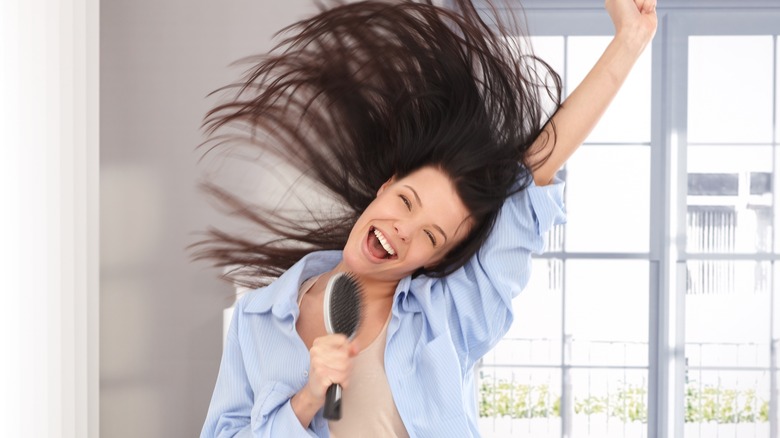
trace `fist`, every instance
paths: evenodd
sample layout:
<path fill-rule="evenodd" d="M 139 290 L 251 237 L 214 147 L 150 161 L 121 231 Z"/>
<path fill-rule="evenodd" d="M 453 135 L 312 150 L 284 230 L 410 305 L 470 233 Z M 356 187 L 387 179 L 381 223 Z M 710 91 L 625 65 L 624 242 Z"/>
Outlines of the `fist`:
<path fill-rule="evenodd" d="M 343 334 L 334 334 L 320 337 L 315 339 L 310 350 L 310 361 L 309 380 L 306 386 L 311 397 L 324 403 L 326 391 L 333 384 L 340 384 L 344 389 L 348 386 L 353 364 L 353 358 L 358 354 L 358 348 L 354 341 L 350 342 Z"/>
<path fill-rule="evenodd" d="M 657 27 L 656 0 L 605 0 L 605 6 L 615 27 L 616 34 L 627 36 L 637 40 L 643 44 L 647 44 L 653 37 Z"/>

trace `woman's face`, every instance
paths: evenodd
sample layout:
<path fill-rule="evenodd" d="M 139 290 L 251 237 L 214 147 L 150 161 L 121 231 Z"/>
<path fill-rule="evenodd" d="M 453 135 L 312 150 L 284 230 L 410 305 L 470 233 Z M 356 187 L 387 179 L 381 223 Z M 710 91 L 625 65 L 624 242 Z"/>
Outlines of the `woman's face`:
<path fill-rule="evenodd" d="M 343 253 L 346 268 L 361 277 L 381 281 L 397 281 L 421 268 L 435 265 L 454 247 L 466 237 L 470 228 L 469 212 L 463 204 L 448 176 L 437 168 L 425 167 L 399 180 L 390 179 L 379 190 L 377 196 L 359 218 L 351 232 Z"/>

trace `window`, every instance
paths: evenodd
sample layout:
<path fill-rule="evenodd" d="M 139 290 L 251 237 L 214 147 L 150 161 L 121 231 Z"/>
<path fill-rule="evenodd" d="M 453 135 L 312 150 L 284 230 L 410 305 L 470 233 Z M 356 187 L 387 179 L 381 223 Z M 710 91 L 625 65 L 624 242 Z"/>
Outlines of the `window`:
<path fill-rule="evenodd" d="M 754 1 L 747 10 L 740 2 L 669 2 L 668 9 L 659 9 L 659 29 L 653 44 L 642 56 L 609 111 L 559 175 L 566 180 L 567 224 L 550 230 L 547 254 L 536 258 L 531 283 L 515 301 L 515 324 L 497 347 L 482 360 L 478 369 L 480 426 L 484 436 L 555 437 L 737 436 L 742 437 L 778 436 L 777 352 L 780 324 L 776 274 L 780 257 L 775 202 L 780 116 L 778 100 L 780 7 Z M 600 3 L 574 4 L 525 2 L 535 52 L 554 66 L 564 79 L 566 95 L 580 82 L 611 39 L 612 27 Z"/>

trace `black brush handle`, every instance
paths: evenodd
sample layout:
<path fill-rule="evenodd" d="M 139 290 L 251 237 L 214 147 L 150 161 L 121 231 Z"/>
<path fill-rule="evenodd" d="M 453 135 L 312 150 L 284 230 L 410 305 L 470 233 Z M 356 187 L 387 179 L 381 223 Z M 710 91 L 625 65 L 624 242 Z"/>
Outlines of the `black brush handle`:
<path fill-rule="evenodd" d="M 324 418 L 330 420 L 340 420 L 342 416 L 341 414 L 342 398 L 342 387 L 338 384 L 332 384 L 326 392 L 326 397 L 323 414 Z"/>
<path fill-rule="evenodd" d="M 360 284 L 353 275 L 346 273 L 337 273 L 331 277 L 326 286 L 323 304 L 323 313 L 325 320 L 325 327 L 328 334 L 340 333 L 350 338 L 357 332 L 362 313 L 362 292 Z M 323 414 L 324 418 L 335 421 L 342 419 L 342 387 L 337 384 L 333 384 L 327 388 Z"/>

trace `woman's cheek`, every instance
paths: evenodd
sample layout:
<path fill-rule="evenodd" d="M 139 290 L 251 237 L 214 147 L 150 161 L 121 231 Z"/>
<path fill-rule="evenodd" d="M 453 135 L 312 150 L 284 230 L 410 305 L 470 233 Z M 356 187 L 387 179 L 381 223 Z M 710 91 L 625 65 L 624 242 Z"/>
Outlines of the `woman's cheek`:
<path fill-rule="evenodd" d="M 432 252 L 424 248 L 416 248 L 416 253 L 414 259 L 414 267 L 413 271 L 425 266 L 430 262 L 433 256 Z"/>

